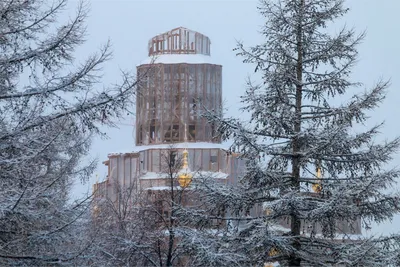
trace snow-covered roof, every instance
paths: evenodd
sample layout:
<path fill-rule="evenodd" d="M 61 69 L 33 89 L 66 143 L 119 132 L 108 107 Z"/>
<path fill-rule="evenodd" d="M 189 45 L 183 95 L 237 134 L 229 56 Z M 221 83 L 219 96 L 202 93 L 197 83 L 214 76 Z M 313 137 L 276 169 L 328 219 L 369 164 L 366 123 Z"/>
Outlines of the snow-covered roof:
<path fill-rule="evenodd" d="M 141 177 L 138 178 L 143 179 L 162 179 L 168 176 L 167 175 L 166 173 L 147 172 L 144 174 L 139 176 Z"/>
<path fill-rule="evenodd" d="M 199 177 L 207 177 L 217 179 L 226 179 L 228 176 L 228 174 L 223 172 L 200 171 L 196 172 L 191 172 L 193 175 L 195 179 L 196 175 Z M 147 180 L 148 179 L 168 179 L 166 178 L 170 176 L 166 173 L 160 173 L 152 172 L 148 172 L 144 174 L 140 176 L 139 175 L 139 179 Z"/>
<path fill-rule="evenodd" d="M 226 144 L 217 143 L 199 142 L 189 142 L 187 143 L 163 144 L 153 145 L 136 146 L 130 151 L 119 151 L 113 152 L 108 154 L 108 156 L 117 155 L 127 153 L 135 153 L 151 149 L 168 149 L 173 148 L 182 149 L 186 148 L 191 149 L 221 149 L 228 150 L 230 145 Z"/>
<path fill-rule="evenodd" d="M 153 57 L 149 57 L 141 62 L 138 66 L 142 65 L 151 64 L 177 64 L 181 63 L 194 64 L 214 64 L 218 65 L 218 63 L 214 62 L 211 57 L 211 56 L 200 54 L 162 54 L 164 55 L 160 55 Z"/>
<path fill-rule="evenodd" d="M 181 143 L 174 143 L 171 147 L 171 144 L 148 145 L 144 146 L 138 146 L 134 147 L 133 151 L 142 151 L 150 149 L 168 149 L 172 147 L 172 148 L 185 149 L 183 148 L 193 149 L 197 148 L 202 149 L 200 148 L 207 149 L 213 149 L 211 148 L 220 149 L 228 149 L 229 147 L 228 145 L 219 143 L 201 142 L 191 142 L 183 143 L 185 142 Z"/>
<path fill-rule="evenodd" d="M 219 171 L 220 172 L 203 171 L 198 171 L 200 172 L 195 172 L 201 177 L 208 177 L 216 179 L 226 179 L 229 175 L 226 173 Z"/>
<path fill-rule="evenodd" d="M 152 190 L 157 191 L 155 190 L 159 191 L 158 190 L 160 191 L 165 190 L 169 190 L 172 188 L 169 186 L 155 186 L 151 187 L 145 188 L 145 190 Z M 175 189 L 180 189 L 180 186 L 176 187 L 173 188 Z"/>

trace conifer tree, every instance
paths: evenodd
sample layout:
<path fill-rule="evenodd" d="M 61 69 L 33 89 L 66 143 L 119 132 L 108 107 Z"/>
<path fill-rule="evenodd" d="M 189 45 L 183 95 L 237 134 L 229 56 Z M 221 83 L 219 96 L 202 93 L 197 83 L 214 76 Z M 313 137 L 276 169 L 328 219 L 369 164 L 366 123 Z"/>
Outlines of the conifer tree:
<path fill-rule="evenodd" d="M 64 21 L 60 17 L 67 4 L 67 0 L 1 0 L 0 5 L 0 266 L 55 266 L 59 264 L 67 265 L 72 263 L 90 243 L 89 240 L 82 240 L 76 224 L 87 210 L 87 199 L 73 204 L 69 201 L 71 186 L 76 181 L 87 181 L 95 167 L 95 161 L 88 161 L 86 165 L 83 159 L 89 152 L 91 137 L 99 132 L 99 126 L 103 124 L 113 125 L 111 118 L 121 116 L 131 104 L 136 82 L 128 75 L 124 75 L 121 85 L 99 87 L 101 66 L 111 58 L 110 44 L 104 45 L 99 51 L 82 60 L 74 58 L 74 51 L 85 42 L 85 21 L 88 10 L 84 2 L 79 4 L 75 15 Z"/>
<path fill-rule="evenodd" d="M 391 219 L 399 210 L 397 193 L 388 192 L 387 188 L 394 188 L 399 169 L 388 169 L 387 165 L 398 149 L 400 138 L 378 144 L 375 139 L 383 125 L 371 126 L 367 124 L 368 114 L 383 102 L 389 81 L 379 81 L 371 88 L 351 79 L 352 69 L 358 58 L 357 47 L 365 36 L 344 27 L 332 35 L 332 25 L 348 12 L 343 0 L 262 0 L 258 9 L 266 20 L 261 32 L 266 41 L 248 49 L 240 42 L 236 50 L 246 63 L 255 64 L 255 72 L 262 74 L 261 83 L 249 81 L 245 93 L 242 97 L 243 111 L 251 115 L 249 122 L 236 118 L 221 118 L 211 112 L 206 114 L 207 118 L 219 125 L 218 131 L 224 139 L 233 138 L 233 147 L 247 163 L 246 172 L 238 186 L 210 185 L 210 181 L 199 186 L 210 201 L 223 206 L 229 211 L 225 219 L 228 225 L 226 234 L 221 238 L 211 241 L 198 233 L 196 248 L 200 248 L 207 244 L 210 249 L 203 254 L 203 261 L 208 262 L 212 258 L 224 257 L 230 251 L 231 259 L 229 265 L 260 264 L 267 262 L 278 262 L 285 266 L 386 266 L 397 263 L 398 236 L 367 238 L 351 236 L 357 226 L 368 227 L 373 222 L 381 223 Z M 261 206 L 265 212 L 253 212 Z M 196 245 L 188 238 L 186 243 Z M 343 225 L 349 228 L 344 232 Z M 237 262 L 232 260 L 237 255 Z"/>

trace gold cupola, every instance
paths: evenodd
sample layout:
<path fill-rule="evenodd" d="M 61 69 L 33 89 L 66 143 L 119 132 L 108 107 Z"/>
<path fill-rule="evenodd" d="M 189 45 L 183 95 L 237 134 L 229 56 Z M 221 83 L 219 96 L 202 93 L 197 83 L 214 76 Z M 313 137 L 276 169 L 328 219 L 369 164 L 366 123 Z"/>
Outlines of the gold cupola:
<path fill-rule="evenodd" d="M 322 191 L 322 176 L 321 165 L 319 161 L 316 165 L 316 174 L 317 182 L 312 184 L 312 188 L 314 192 L 319 193 Z"/>
<path fill-rule="evenodd" d="M 185 125 L 185 148 L 183 152 L 182 167 L 182 168 L 178 175 L 178 181 L 181 187 L 184 188 L 188 187 L 190 184 L 192 180 L 193 175 L 191 173 L 190 168 L 189 170 L 188 158 L 187 141 L 187 134 L 186 123 Z"/>

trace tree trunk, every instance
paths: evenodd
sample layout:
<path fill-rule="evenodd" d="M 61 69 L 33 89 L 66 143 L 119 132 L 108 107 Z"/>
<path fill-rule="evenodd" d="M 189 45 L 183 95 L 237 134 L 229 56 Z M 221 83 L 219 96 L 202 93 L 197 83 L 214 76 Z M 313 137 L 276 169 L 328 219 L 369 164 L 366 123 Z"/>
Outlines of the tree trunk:
<path fill-rule="evenodd" d="M 303 49 L 302 40 L 302 14 L 305 0 L 301 0 L 299 14 L 298 26 L 297 35 L 297 55 L 296 78 L 297 85 L 296 86 L 295 111 L 295 115 L 294 130 L 295 137 L 293 139 L 293 148 L 292 171 L 293 176 L 292 181 L 292 189 L 300 193 L 300 154 L 299 156 L 300 148 L 299 139 L 298 135 L 301 130 L 301 116 L 302 94 L 302 69 L 303 65 L 302 58 Z M 299 238 L 300 234 L 301 225 L 301 221 L 297 216 L 295 211 L 293 211 L 291 217 L 291 234 L 296 237 L 293 244 L 295 251 L 299 251 L 301 246 Z M 289 266 L 301 266 L 301 259 L 294 254 L 289 257 Z"/>
<path fill-rule="evenodd" d="M 175 162 L 174 165 L 171 160 L 171 155 L 172 151 L 169 151 L 169 155 L 167 159 L 169 164 L 169 170 L 171 194 L 170 193 L 171 201 L 171 209 L 169 221 L 169 237 L 168 248 L 166 264 L 167 267 L 171 267 L 172 265 L 172 258 L 174 243 L 174 238 L 175 232 L 174 234 L 175 221 L 174 217 L 175 217 L 174 211 L 175 207 L 174 183 L 174 174 L 176 170 Z"/>
<path fill-rule="evenodd" d="M 166 265 L 167 267 L 171 267 L 172 265 L 172 255 L 174 243 L 174 234 L 173 230 L 170 230 L 169 236 L 168 251 Z"/>

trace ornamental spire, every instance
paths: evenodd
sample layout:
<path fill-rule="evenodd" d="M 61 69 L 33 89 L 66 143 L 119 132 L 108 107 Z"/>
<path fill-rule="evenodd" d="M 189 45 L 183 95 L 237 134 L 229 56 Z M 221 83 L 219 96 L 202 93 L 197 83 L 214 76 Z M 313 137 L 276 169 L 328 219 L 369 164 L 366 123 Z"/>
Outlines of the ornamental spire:
<path fill-rule="evenodd" d="M 312 188 L 314 192 L 319 193 L 322 191 L 322 187 L 321 182 L 322 184 L 322 179 L 321 162 L 319 161 L 317 161 L 316 168 L 316 174 L 317 182 L 315 183 L 313 183 Z"/>
<path fill-rule="evenodd" d="M 187 140 L 187 126 L 185 122 L 185 133 L 184 140 L 185 142 L 183 154 L 183 163 L 181 172 L 178 176 L 178 181 L 181 187 L 184 188 L 188 186 L 191 183 L 192 179 L 192 175 L 190 172 L 188 161 L 188 154 L 189 154 L 187 149 L 188 145 Z"/>

